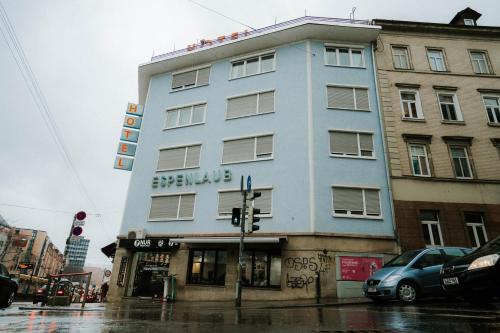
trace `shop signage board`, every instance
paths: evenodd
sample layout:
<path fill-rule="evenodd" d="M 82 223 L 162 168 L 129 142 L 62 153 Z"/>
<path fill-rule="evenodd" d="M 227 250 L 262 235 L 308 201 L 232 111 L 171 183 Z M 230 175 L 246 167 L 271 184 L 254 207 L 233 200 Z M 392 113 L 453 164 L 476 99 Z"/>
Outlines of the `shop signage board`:
<path fill-rule="evenodd" d="M 369 277 L 376 271 L 383 266 L 382 258 L 374 257 L 367 257 L 345 256 L 340 256 L 340 264 L 341 280 L 346 281 L 365 281 Z"/>
<path fill-rule="evenodd" d="M 18 268 L 21 269 L 32 269 L 34 268 L 34 264 L 33 263 L 25 262 L 21 262 L 18 264 Z"/>
<path fill-rule="evenodd" d="M 128 103 L 122 129 L 116 158 L 115 159 L 114 168 L 127 171 L 131 171 L 132 169 L 137 147 L 136 143 L 138 142 L 142 121 L 143 111 L 143 106 L 132 103 Z"/>
<path fill-rule="evenodd" d="M 192 185 L 199 185 L 208 183 L 229 182 L 232 180 L 232 174 L 231 170 L 227 169 L 222 170 L 214 170 L 211 172 L 203 172 L 183 173 L 170 175 L 158 176 L 154 176 L 152 183 L 152 188 L 160 188 L 169 187 L 174 185 L 178 187 Z"/>
<path fill-rule="evenodd" d="M 137 251 L 168 251 L 174 248 L 178 248 L 180 245 L 172 243 L 169 239 L 156 239 L 150 238 L 152 239 L 146 238 L 148 239 L 120 239 L 119 243 L 119 247 Z"/>

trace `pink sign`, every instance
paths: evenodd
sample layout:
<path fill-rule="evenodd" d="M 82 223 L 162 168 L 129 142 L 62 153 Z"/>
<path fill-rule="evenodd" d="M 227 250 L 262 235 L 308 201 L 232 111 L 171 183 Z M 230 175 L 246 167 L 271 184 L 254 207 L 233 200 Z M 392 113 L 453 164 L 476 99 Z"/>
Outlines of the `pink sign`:
<path fill-rule="evenodd" d="M 382 268 L 382 258 L 370 257 L 363 257 L 345 256 L 340 257 L 340 262 L 341 280 L 348 281 L 363 281 L 373 274 L 378 269 Z"/>

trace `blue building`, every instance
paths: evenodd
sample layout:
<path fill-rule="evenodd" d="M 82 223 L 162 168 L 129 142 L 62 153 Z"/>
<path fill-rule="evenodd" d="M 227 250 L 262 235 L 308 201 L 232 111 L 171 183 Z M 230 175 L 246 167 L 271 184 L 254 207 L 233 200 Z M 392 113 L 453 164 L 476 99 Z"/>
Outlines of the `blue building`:
<path fill-rule="evenodd" d="M 158 56 L 139 67 L 139 103 L 145 108 L 116 255 L 111 293 L 113 297 L 162 295 L 161 281 L 167 273 L 177 275 L 177 297 L 183 299 L 234 299 L 238 257 L 239 229 L 231 225 L 232 207 L 241 207 L 240 178 L 252 175 L 252 190 L 261 192 L 262 197 L 255 199 L 255 207 L 261 210 L 260 230 L 245 237 L 245 254 L 243 260 L 243 300 L 315 298 L 315 278 L 319 275 L 322 297 L 345 297 L 361 295 L 361 281 L 387 257 L 397 252 L 374 68 L 373 50 L 380 28 L 368 22 L 314 17 L 305 17 L 261 29 L 232 34 L 212 40 L 204 40 L 186 49 Z"/>
<path fill-rule="evenodd" d="M 73 239 L 73 237 L 67 245 L 67 257 L 68 262 L 67 266 L 70 266 L 76 268 L 83 268 L 85 264 L 87 254 L 90 241 L 91 240 L 83 238 L 79 238 Z"/>

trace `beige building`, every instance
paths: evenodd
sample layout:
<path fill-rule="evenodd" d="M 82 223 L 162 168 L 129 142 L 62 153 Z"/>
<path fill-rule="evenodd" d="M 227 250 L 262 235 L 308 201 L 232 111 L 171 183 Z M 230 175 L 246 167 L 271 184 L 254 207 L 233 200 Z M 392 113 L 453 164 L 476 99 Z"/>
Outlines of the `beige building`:
<path fill-rule="evenodd" d="M 434 245 L 451 245 L 475 247 L 500 234 L 500 59 L 500 27 L 478 26 L 479 13 L 467 8 L 456 15 L 449 24 L 445 24 L 399 21 L 375 20 L 382 28 L 377 44 L 376 56 L 381 109 L 384 120 L 396 222 L 402 250 Z"/>

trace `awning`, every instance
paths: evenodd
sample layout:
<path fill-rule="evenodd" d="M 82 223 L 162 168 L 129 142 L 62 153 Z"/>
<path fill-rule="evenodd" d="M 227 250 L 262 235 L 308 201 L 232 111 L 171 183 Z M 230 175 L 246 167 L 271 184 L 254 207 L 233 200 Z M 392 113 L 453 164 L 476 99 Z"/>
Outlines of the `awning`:
<path fill-rule="evenodd" d="M 197 238 L 174 238 L 170 239 L 171 242 L 179 244 L 182 243 L 188 243 L 195 244 L 193 243 L 216 244 L 237 244 L 241 241 L 239 237 L 199 237 Z M 286 240 L 286 237 L 244 237 L 244 244 L 257 243 L 261 244 L 265 243 L 269 244 L 271 243 L 275 244 L 280 243 L 280 240 Z"/>
<path fill-rule="evenodd" d="M 102 248 L 101 249 L 102 253 L 103 253 L 109 258 L 114 258 L 116 250 L 117 244 L 116 246 L 116 242 L 114 242 Z"/>

